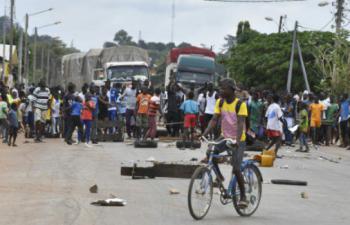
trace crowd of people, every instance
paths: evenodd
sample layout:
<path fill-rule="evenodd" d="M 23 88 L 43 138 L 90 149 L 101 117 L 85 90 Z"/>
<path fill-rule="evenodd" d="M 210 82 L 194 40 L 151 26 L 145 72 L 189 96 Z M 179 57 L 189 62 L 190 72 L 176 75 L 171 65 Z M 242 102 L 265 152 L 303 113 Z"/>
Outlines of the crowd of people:
<path fill-rule="evenodd" d="M 157 136 L 157 128 L 162 118 L 169 136 L 178 137 L 192 142 L 196 137 L 195 133 L 204 133 L 220 107 L 222 96 L 222 90 L 209 83 L 199 88 L 192 87 L 186 88 L 172 80 L 165 90 L 152 88 L 147 80 L 142 83 L 135 81 L 129 84 L 112 83 L 108 81 L 101 87 L 91 84 L 85 84 L 78 92 L 74 84 L 70 83 L 66 89 L 60 87 L 48 88 L 43 80 L 36 86 L 26 88 L 22 85 L 18 85 L 10 89 L 0 82 L 0 131 L 3 142 L 11 146 L 16 146 L 17 133 L 22 131 L 26 138 L 34 138 L 35 142 L 41 142 L 44 137 L 62 137 L 69 146 L 74 143 L 78 144 L 84 142 L 86 146 L 90 147 L 98 142 L 98 134 L 112 134 L 124 132 L 124 124 L 127 137 L 143 140 L 154 140 Z M 321 145 L 334 145 L 340 141 L 339 147 L 348 148 L 350 135 L 349 128 L 349 98 L 347 94 L 338 97 L 323 93 L 315 94 L 307 91 L 297 94 L 278 94 L 267 91 L 260 91 L 252 89 L 245 91 L 237 89 L 236 93 L 240 100 L 247 105 L 247 117 L 244 127 L 247 138 L 258 139 L 268 143 L 267 149 L 274 148 L 277 153 L 282 144 L 293 146 L 299 138 L 300 147 L 297 151 L 306 152 L 310 151 L 310 140 L 315 150 Z M 221 123 L 216 123 L 212 130 L 204 135 L 211 139 L 218 139 L 222 133 Z M 112 122 L 113 126 L 101 129 L 98 126 L 98 121 Z M 78 134 L 75 142 L 72 137 L 76 129 Z"/>

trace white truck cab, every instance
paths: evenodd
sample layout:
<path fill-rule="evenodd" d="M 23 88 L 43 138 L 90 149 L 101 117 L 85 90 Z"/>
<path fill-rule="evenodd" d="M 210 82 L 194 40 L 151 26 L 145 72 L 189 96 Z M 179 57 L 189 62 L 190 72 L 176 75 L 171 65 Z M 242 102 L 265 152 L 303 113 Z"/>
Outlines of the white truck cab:
<path fill-rule="evenodd" d="M 125 83 L 129 84 L 133 80 L 137 80 L 143 82 L 149 78 L 149 67 L 146 62 L 138 61 L 132 61 L 128 62 L 109 62 L 105 64 L 103 69 L 96 69 L 94 73 L 95 74 L 93 82 L 99 86 L 104 86 L 105 81 L 109 80 L 113 83 L 121 83 L 125 84 Z"/>

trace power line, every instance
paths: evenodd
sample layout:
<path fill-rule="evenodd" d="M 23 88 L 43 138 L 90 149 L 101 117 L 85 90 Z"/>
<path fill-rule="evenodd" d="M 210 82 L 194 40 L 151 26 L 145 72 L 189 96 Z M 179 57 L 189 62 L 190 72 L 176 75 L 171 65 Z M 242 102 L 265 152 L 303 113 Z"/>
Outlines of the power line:
<path fill-rule="evenodd" d="M 336 16 L 332 17 L 330 21 L 328 21 L 325 25 L 318 29 L 317 28 L 313 28 L 305 26 L 299 24 L 298 27 L 302 28 L 306 30 L 315 31 L 322 31 L 327 27 L 334 21 L 335 17 Z"/>
<path fill-rule="evenodd" d="M 205 1 L 222 2 L 240 3 L 271 3 L 276 2 L 274 3 L 285 2 L 296 2 L 307 1 L 305 0 L 203 0 Z"/>
<path fill-rule="evenodd" d="M 335 17 L 336 16 L 332 17 L 332 19 L 325 25 L 319 30 L 322 31 L 332 23 L 335 18 Z"/>

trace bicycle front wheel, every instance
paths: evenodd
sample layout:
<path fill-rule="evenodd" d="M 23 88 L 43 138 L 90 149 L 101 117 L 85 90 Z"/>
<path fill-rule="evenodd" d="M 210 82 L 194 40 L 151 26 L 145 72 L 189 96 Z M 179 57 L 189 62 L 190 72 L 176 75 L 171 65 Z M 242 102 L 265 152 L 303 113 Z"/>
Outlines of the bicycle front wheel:
<path fill-rule="evenodd" d="M 247 217 L 253 215 L 258 208 L 260 203 L 262 192 L 262 184 L 261 173 L 260 173 L 258 168 L 254 165 L 247 165 L 244 169 L 242 173 L 244 177 L 245 182 L 245 186 L 246 196 L 249 203 L 248 202 L 248 207 L 244 208 L 239 208 L 238 203 L 240 199 L 240 194 L 239 188 L 237 183 L 235 189 L 236 189 L 235 193 L 233 196 L 233 203 L 236 210 L 239 215 Z"/>
<path fill-rule="evenodd" d="M 195 171 L 191 179 L 189 187 L 188 196 L 188 204 L 189 210 L 191 215 L 194 219 L 199 220 L 203 219 L 207 214 L 210 208 L 213 196 L 213 182 L 210 170 L 206 167 L 198 167 Z"/>

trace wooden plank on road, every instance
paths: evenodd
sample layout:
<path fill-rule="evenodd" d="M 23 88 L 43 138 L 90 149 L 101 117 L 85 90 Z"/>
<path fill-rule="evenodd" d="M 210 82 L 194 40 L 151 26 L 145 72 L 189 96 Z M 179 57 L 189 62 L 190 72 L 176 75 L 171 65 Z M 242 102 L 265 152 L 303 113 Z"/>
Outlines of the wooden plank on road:
<path fill-rule="evenodd" d="M 152 165 L 147 165 L 137 166 L 137 164 L 134 165 L 124 166 L 121 167 L 121 176 L 147 177 L 152 178 L 157 177 L 180 178 L 191 178 L 193 173 L 199 167 L 203 165 L 199 164 L 181 162 L 156 162 Z"/>

